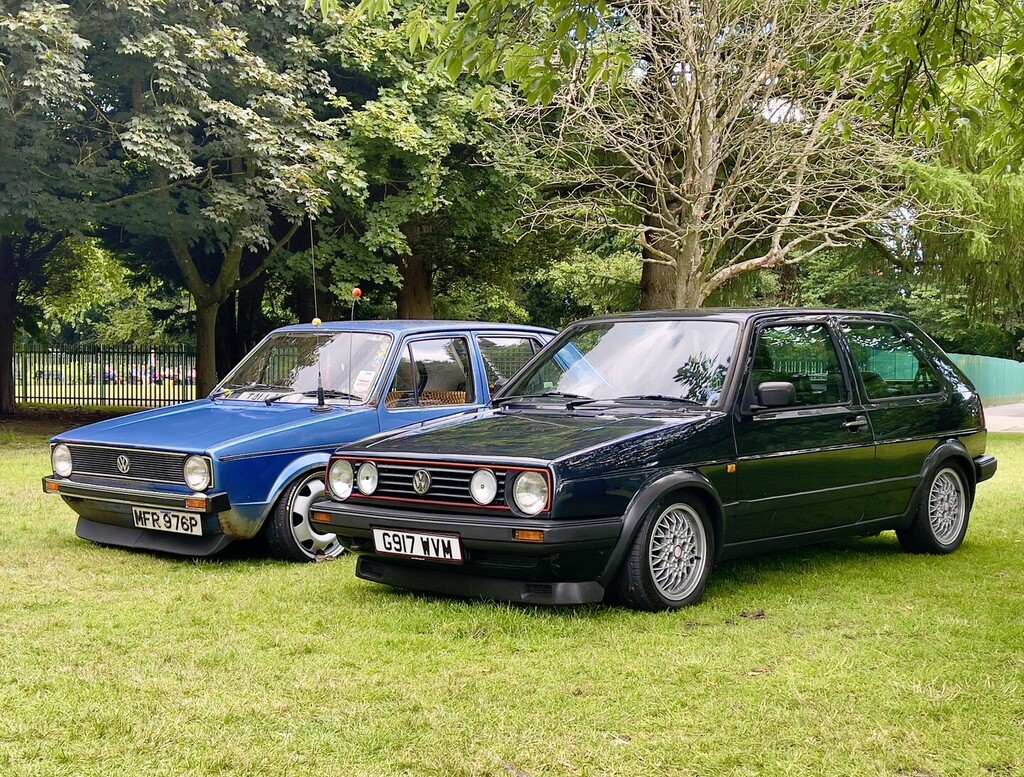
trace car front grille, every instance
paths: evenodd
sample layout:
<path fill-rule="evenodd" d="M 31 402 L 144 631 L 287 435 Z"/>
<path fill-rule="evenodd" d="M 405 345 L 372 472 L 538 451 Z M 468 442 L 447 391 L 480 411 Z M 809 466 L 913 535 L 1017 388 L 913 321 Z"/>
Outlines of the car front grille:
<path fill-rule="evenodd" d="M 436 465 L 426 466 L 411 464 L 378 463 L 379 485 L 375 495 L 382 497 L 405 498 L 450 502 L 469 506 L 475 504 L 470 492 L 470 480 L 476 469 L 458 469 L 441 467 Z M 431 476 L 430 488 L 426 494 L 420 495 L 413 489 L 413 479 L 419 470 L 426 470 Z M 504 506 L 505 472 L 495 471 L 497 482 L 497 496 L 492 506 Z"/>
<path fill-rule="evenodd" d="M 520 471 L 527 469 L 535 470 L 547 474 L 543 469 L 497 465 L 424 462 L 411 460 L 377 459 L 369 457 L 341 456 L 351 463 L 355 472 L 363 462 L 371 461 L 376 465 L 378 472 L 378 487 L 372 495 L 368 496 L 354 490 L 350 498 L 359 501 L 388 501 L 426 505 L 460 507 L 472 509 L 510 511 L 506 485 Z M 494 473 L 497 483 L 497 494 L 494 500 L 486 505 L 480 505 L 471 497 L 470 482 L 473 475 L 478 469 L 489 469 Z M 417 493 L 412 484 L 419 471 L 426 471 L 430 477 L 430 485 L 425 493 Z"/>
<path fill-rule="evenodd" d="M 184 484 L 183 466 L 188 454 L 114 447 L 68 444 L 71 453 L 73 473 L 137 481 L 145 481 L 172 484 Z M 127 471 L 123 471 L 124 461 L 127 460 Z M 124 458 L 119 468 L 120 457 Z"/>

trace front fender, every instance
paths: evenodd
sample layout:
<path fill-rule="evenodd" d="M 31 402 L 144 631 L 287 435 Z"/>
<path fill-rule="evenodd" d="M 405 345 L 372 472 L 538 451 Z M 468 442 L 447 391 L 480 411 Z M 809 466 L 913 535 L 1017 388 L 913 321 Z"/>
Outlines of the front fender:
<path fill-rule="evenodd" d="M 231 510 L 220 514 L 219 521 L 222 533 L 239 538 L 251 538 L 256 536 L 288 484 L 298 477 L 318 469 L 326 469 L 330 454 L 322 451 L 315 451 L 303 455 L 289 462 L 277 475 L 263 501 L 237 504 L 233 504 Z"/>
<path fill-rule="evenodd" d="M 647 481 L 631 500 L 623 516 L 623 527 L 618 541 L 611 553 L 607 564 L 599 580 L 600 584 L 607 588 L 612 581 L 635 538 L 646 513 L 656 502 L 668 493 L 684 489 L 692 489 L 701 492 L 711 509 L 711 519 L 715 529 L 716 557 L 722 546 L 724 512 L 718 493 L 708 479 L 697 471 L 688 470 L 656 476 Z"/>

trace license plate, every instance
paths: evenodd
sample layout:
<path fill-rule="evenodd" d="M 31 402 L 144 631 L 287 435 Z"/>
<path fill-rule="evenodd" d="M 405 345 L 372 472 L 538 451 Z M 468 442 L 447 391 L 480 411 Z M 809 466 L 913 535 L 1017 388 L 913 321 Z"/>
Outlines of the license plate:
<path fill-rule="evenodd" d="M 194 535 L 202 535 L 200 515 L 196 513 L 132 506 L 134 525 L 138 528 L 149 529 Z"/>
<path fill-rule="evenodd" d="M 377 552 L 384 554 L 442 561 L 453 563 L 463 563 L 460 539 L 457 534 L 436 534 L 402 531 L 391 529 L 373 528 L 374 545 Z"/>

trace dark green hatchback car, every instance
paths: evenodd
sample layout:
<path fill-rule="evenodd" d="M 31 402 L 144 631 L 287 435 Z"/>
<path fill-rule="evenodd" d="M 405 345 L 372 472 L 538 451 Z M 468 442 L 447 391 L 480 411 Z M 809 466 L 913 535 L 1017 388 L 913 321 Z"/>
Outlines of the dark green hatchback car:
<path fill-rule="evenodd" d="M 313 505 L 313 519 L 358 554 L 358 577 L 399 587 L 501 600 L 550 604 L 596 602 L 610 596 L 628 606 L 648 610 L 683 607 L 701 598 L 714 562 L 753 552 L 892 530 L 909 552 L 947 554 L 957 550 L 964 538 L 977 484 L 993 476 L 997 461 L 985 454 L 986 434 L 981 399 L 964 375 L 916 325 L 900 316 L 854 311 L 776 309 L 651 312 L 594 318 L 572 325 L 546 347 L 502 390 L 489 408 L 366 440 L 335 452 L 328 470 L 329 499 Z"/>

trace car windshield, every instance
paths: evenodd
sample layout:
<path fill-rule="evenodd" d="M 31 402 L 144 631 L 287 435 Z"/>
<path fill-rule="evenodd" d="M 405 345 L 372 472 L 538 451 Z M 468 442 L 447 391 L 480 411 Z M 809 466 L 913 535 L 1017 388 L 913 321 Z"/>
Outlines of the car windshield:
<path fill-rule="evenodd" d="M 325 401 L 344 404 L 363 403 L 370 397 L 390 350 L 393 338 L 389 334 L 337 332 L 291 332 L 272 335 L 246 356 L 210 396 L 228 399 L 267 401 L 287 403 L 317 403 L 318 372 L 322 377 Z"/>
<path fill-rule="evenodd" d="M 569 329 L 559 345 L 546 349 L 544 358 L 502 391 L 502 401 L 514 397 L 547 396 L 577 404 L 582 400 L 620 400 L 624 402 L 660 402 L 687 405 L 713 406 L 718 403 L 732 356 L 739 326 L 732 322 L 676 319 L 663 321 L 635 321 L 580 324 Z"/>

